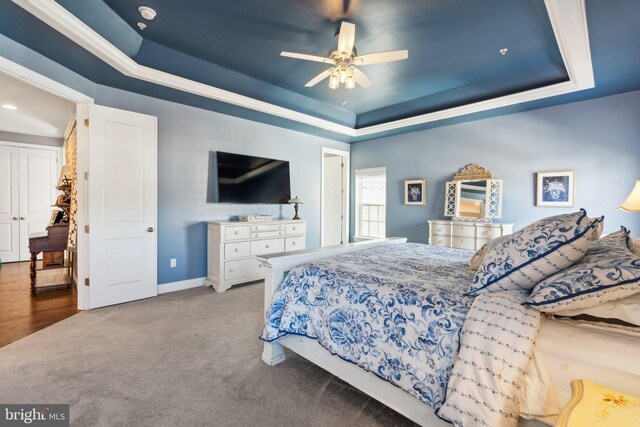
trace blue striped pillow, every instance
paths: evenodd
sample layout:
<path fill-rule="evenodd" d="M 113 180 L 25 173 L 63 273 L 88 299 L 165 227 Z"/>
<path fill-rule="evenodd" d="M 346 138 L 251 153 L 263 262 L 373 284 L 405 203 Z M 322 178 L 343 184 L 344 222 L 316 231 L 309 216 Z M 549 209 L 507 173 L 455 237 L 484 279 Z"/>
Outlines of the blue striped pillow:
<path fill-rule="evenodd" d="M 640 258 L 629 249 L 629 233 L 623 226 L 622 230 L 604 237 L 592 243 L 586 256 L 571 267 L 539 283 L 525 303 L 541 311 L 550 313 L 590 307 L 629 296 L 640 291 Z"/>
<path fill-rule="evenodd" d="M 569 267 L 582 258 L 588 250 L 590 241 L 596 233 L 595 231 L 604 218 L 598 218 L 592 221 L 588 218 L 585 209 L 576 212 L 549 217 L 535 222 L 511 235 L 508 239 L 504 240 L 486 255 L 473 280 L 470 295 L 476 295 L 483 292 L 506 290 L 531 290 L 542 280 Z"/>

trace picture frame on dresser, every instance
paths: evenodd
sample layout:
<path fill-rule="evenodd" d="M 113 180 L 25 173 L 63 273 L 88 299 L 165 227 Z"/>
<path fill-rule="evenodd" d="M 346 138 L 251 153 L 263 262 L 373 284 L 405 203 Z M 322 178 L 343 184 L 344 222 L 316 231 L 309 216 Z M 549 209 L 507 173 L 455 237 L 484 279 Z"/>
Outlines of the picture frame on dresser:
<path fill-rule="evenodd" d="M 426 179 L 411 179 L 404 181 L 404 205 L 411 206 L 425 206 L 427 194 L 426 193 Z"/>
<path fill-rule="evenodd" d="M 536 173 L 536 206 L 541 207 L 575 207 L 575 170 L 560 171 L 540 172 Z"/>

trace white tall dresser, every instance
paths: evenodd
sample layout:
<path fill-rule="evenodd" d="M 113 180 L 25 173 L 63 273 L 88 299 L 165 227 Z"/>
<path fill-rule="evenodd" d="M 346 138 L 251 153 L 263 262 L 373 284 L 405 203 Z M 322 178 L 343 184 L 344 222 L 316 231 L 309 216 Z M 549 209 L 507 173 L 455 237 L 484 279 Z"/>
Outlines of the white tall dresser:
<path fill-rule="evenodd" d="M 480 249 L 484 244 L 497 237 L 512 234 L 514 223 L 485 222 L 462 221 L 450 220 L 433 220 L 428 222 L 429 226 L 429 239 L 428 241 L 430 245 L 454 248 L 476 250 Z"/>
<path fill-rule="evenodd" d="M 272 220 L 252 222 L 212 221 L 208 222 L 208 272 L 206 284 L 211 286 L 218 292 L 223 292 L 234 285 L 264 279 L 261 263 L 256 260 L 257 256 L 274 253 L 306 249 L 306 220 Z"/>

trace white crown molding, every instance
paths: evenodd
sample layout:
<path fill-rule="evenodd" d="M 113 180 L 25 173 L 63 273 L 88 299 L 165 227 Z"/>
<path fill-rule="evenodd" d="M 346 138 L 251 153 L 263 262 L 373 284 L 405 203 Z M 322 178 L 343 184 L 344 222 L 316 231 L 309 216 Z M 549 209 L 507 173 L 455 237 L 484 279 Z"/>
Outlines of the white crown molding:
<path fill-rule="evenodd" d="M 570 81 L 435 112 L 357 129 L 352 128 L 232 92 L 141 65 L 137 63 L 60 5 L 54 0 L 11 0 L 15 3 L 125 75 L 134 78 L 272 115 L 351 137 L 360 137 L 440 120 L 565 94 L 594 87 L 594 82 L 585 9 L 585 0 L 545 0 L 545 5 Z"/>
<path fill-rule="evenodd" d="M 32 70 L 14 62 L 4 57 L 0 56 L 0 71 L 4 72 L 18 79 L 26 82 L 47 92 L 65 99 L 76 103 L 93 104 L 94 99 L 82 93 L 68 87 L 54 80 L 44 76 Z"/>

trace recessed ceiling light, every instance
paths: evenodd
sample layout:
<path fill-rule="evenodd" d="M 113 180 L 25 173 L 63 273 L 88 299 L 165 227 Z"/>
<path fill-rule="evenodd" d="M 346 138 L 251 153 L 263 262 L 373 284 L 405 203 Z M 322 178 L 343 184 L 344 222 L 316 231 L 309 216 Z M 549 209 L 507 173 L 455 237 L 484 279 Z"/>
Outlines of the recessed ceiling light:
<path fill-rule="evenodd" d="M 138 26 L 140 30 L 144 30 L 147 27 L 145 23 L 140 22 L 136 24 L 138 25 L 136 26 Z"/>
<path fill-rule="evenodd" d="M 140 6 L 138 9 L 142 17 L 147 20 L 153 20 L 156 16 L 156 11 L 149 7 L 145 6 Z"/>
<path fill-rule="evenodd" d="M 501 48 L 500 50 L 499 48 L 499 53 L 503 56 L 507 54 L 508 50 L 508 48 Z"/>
<path fill-rule="evenodd" d="M 347 101 L 346 100 L 342 100 L 341 103 L 342 106 L 346 106 L 347 105 Z"/>
<path fill-rule="evenodd" d="M 10 104 L 3 104 L 2 107 L 3 108 L 10 110 L 15 110 L 19 109 L 14 105 Z"/>

